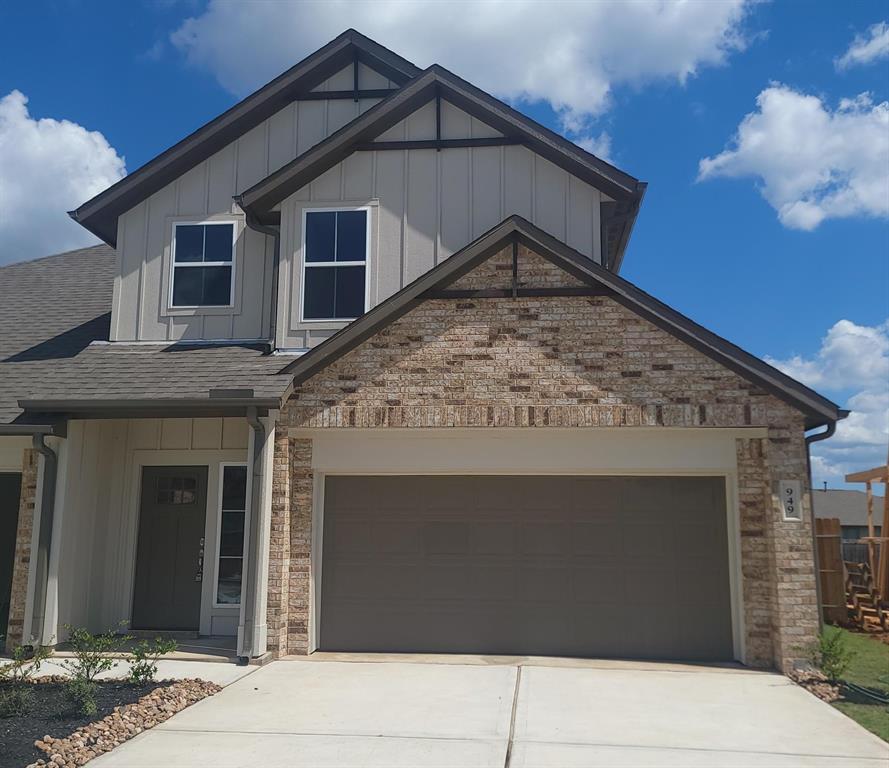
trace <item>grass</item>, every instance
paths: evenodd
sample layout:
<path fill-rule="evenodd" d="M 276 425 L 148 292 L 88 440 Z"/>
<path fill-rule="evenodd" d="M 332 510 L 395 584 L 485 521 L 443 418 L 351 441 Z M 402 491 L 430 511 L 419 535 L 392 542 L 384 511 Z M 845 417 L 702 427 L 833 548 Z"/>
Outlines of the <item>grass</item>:
<path fill-rule="evenodd" d="M 842 630 L 848 647 L 856 653 L 843 677 L 845 681 L 889 694 L 889 645 L 870 635 Z M 885 741 L 889 742 L 889 707 L 855 694 L 850 691 L 845 691 L 845 700 L 832 704 L 840 711 Z"/>

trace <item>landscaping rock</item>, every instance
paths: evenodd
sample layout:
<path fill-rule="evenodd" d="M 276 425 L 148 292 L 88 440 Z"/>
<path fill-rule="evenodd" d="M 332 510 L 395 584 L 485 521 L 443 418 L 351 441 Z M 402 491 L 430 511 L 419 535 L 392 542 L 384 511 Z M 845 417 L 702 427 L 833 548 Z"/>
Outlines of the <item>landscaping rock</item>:
<path fill-rule="evenodd" d="M 839 686 L 830 682 L 821 672 L 815 669 L 797 669 L 789 673 L 789 678 L 822 700 L 829 703 L 843 698 Z"/>
<path fill-rule="evenodd" d="M 101 720 L 87 725 L 64 738 L 56 738 L 46 735 L 40 740 L 35 741 L 35 746 L 48 756 L 48 760 L 41 759 L 31 764 L 27 768 L 78 768 L 96 756 L 109 751 L 144 730 L 152 728 L 194 703 L 220 691 L 221 687 L 216 684 L 197 679 L 184 679 L 153 690 L 134 703 L 115 708 L 114 712 Z"/>

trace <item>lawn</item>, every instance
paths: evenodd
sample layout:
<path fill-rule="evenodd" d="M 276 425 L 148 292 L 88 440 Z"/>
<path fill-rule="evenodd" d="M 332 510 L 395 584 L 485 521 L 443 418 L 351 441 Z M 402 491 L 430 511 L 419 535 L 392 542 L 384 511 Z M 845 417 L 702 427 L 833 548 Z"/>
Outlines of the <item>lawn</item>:
<path fill-rule="evenodd" d="M 889 646 L 872 635 L 843 631 L 848 647 L 856 653 L 844 677 L 845 681 L 861 686 L 881 691 L 889 695 Z M 889 707 L 868 699 L 847 689 L 844 693 L 844 700 L 833 703 L 836 708 L 885 741 L 889 742 Z"/>

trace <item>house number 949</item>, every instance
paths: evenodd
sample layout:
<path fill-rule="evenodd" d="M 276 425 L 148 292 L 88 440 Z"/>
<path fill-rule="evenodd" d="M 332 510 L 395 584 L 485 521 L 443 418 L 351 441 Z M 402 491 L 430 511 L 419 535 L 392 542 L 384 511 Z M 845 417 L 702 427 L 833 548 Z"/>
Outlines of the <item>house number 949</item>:
<path fill-rule="evenodd" d="M 781 480 L 779 490 L 783 511 L 783 519 L 798 521 L 802 519 L 801 511 L 801 491 L 800 482 L 796 480 Z"/>

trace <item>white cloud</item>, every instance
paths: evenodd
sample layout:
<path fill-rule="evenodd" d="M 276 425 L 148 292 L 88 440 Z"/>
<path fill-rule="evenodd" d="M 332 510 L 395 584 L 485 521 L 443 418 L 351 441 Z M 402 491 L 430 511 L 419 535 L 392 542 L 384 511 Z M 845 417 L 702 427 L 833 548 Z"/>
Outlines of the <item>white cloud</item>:
<path fill-rule="evenodd" d="M 575 134 L 583 133 L 589 118 L 607 110 L 613 86 L 656 80 L 685 81 L 703 67 L 722 64 L 730 53 L 743 48 L 746 41 L 740 29 L 753 0 L 663 2 L 659 0 L 576 2 L 569 0 L 477 0 L 465 3 L 382 0 L 367 2 L 284 0 L 274 3 L 211 1 L 203 14 L 186 20 L 171 36 L 172 43 L 194 64 L 212 72 L 227 90 L 242 96 L 351 26 L 423 67 L 436 62 L 503 99 L 549 102 Z M 250 50 L 248 57 L 236 53 Z"/>
<path fill-rule="evenodd" d="M 125 163 L 102 135 L 67 120 L 35 119 L 28 112 L 26 96 L 16 89 L 0 99 L 0 245 L 0 264 L 42 256 L 95 242 L 95 238 L 68 217 L 66 212 L 85 201 L 125 175 Z"/>
<path fill-rule="evenodd" d="M 834 111 L 820 97 L 804 94 L 776 82 L 757 96 L 757 110 L 744 117 L 730 147 L 716 156 L 702 159 L 699 165 L 699 181 L 719 177 L 755 177 L 762 181 L 762 195 L 778 213 L 780 221 L 791 229 L 814 230 L 824 219 L 857 216 L 889 217 L 889 101 L 874 105 L 868 93 L 842 100 Z"/>
<path fill-rule="evenodd" d="M 574 141 L 577 145 L 601 159 L 609 163 L 613 162 L 611 158 L 612 146 L 612 140 L 610 135 L 606 130 L 597 135 L 586 135 L 575 138 Z"/>
<path fill-rule="evenodd" d="M 817 487 L 823 479 L 834 485 L 842 482 L 844 474 L 885 463 L 889 441 L 889 320 L 876 326 L 861 326 L 845 319 L 839 321 L 829 330 L 818 351 L 813 357 L 793 356 L 783 360 L 766 357 L 766 361 L 806 384 L 826 393 L 854 392 L 847 398 L 846 406 L 852 411 L 848 418 L 838 423 L 836 435 L 827 441 L 816 443 L 812 450 L 813 478 Z"/>
<path fill-rule="evenodd" d="M 855 37 L 848 50 L 840 57 L 835 60 L 835 64 L 838 70 L 844 70 L 854 66 L 868 65 L 889 57 L 889 25 L 885 22 L 880 22 L 871 26 L 864 35 L 860 34 Z"/>

